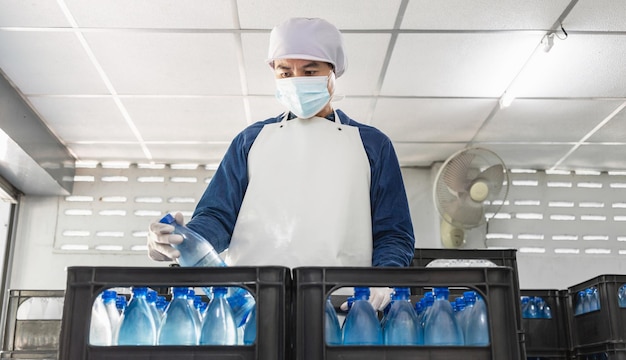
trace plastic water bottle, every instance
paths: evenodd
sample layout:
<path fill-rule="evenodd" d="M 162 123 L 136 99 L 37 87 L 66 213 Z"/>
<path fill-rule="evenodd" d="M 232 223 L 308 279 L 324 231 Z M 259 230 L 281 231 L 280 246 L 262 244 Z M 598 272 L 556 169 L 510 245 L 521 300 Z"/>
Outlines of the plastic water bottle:
<path fill-rule="evenodd" d="M 90 327 L 89 338 L 89 342 L 91 345 L 102 346 L 112 346 L 112 329 L 108 314 L 101 294 L 99 294 L 94 301 L 92 307 Z"/>
<path fill-rule="evenodd" d="M 325 304 L 325 339 L 327 344 L 332 345 L 342 345 L 342 336 L 341 329 L 338 317 L 335 310 L 330 297 L 327 297 Z"/>
<path fill-rule="evenodd" d="M 111 345 L 117 345 L 117 339 L 119 330 L 120 322 L 120 315 L 118 311 L 116 303 L 117 301 L 117 295 L 116 291 L 112 290 L 105 290 L 102 294 L 102 300 L 107 313 L 112 335 L 111 340 Z"/>
<path fill-rule="evenodd" d="M 589 311 L 595 311 L 600 310 L 600 305 L 598 289 L 594 287 L 591 287 L 588 292 L 589 296 Z"/>
<path fill-rule="evenodd" d="M 160 328 L 162 319 L 162 315 L 161 314 L 158 310 L 156 306 L 156 302 L 158 294 L 155 290 L 149 289 L 147 293 L 146 298 L 147 301 L 154 319 L 157 330 Z"/>
<path fill-rule="evenodd" d="M 158 336 L 158 345 L 198 345 L 198 337 L 197 326 L 194 313 L 188 302 L 188 288 L 184 287 L 175 287 L 172 289 L 173 297 L 164 314 Z"/>
<path fill-rule="evenodd" d="M 416 313 L 413 306 L 410 302 L 410 292 L 409 288 L 395 288 L 393 296 L 394 301 L 389 310 L 383 330 L 383 334 L 384 344 L 389 345 L 420 345 L 420 337 L 421 327 Z"/>
<path fill-rule="evenodd" d="M 256 307 L 252 309 L 245 325 L 244 331 L 243 340 L 244 345 L 253 345 L 256 339 L 257 330 L 256 311 Z"/>
<path fill-rule="evenodd" d="M 158 295 L 155 304 L 161 316 L 161 318 L 165 311 L 165 310 L 167 307 L 169 302 L 167 300 L 164 296 Z"/>
<path fill-rule="evenodd" d="M 346 317 L 343 329 L 343 345 L 383 345 L 382 330 L 376 312 L 372 305 L 368 302 L 370 291 L 368 287 L 354 287 L 354 301 Z"/>
<path fill-rule="evenodd" d="M 623 284 L 618 290 L 618 304 L 620 308 L 626 308 L 626 284 Z"/>
<path fill-rule="evenodd" d="M 489 344 L 489 325 L 487 307 L 485 302 L 480 295 L 473 292 L 475 297 L 475 301 L 474 306 L 471 307 L 465 318 L 466 324 L 464 335 L 464 344 L 470 346 L 485 346 Z"/>
<path fill-rule="evenodd" d="M 197 233 L 183 225 L 178 224 L 175 219 L 171 214 L 166 214 L 159 222 L 174 226 L 174 234 L 182 235 L 183 239 L 183 243 L 173 246 L 182 253 L 179 259 L 179 264 L 184 267 L 227 267 L 226 263 L 222 260 L 217 252 L 210 243 L 210 242 Z M 236 287 L 229 295 L 227 299 L 232 309 L 235 319 L 236 325 L 241 326 L 245 324 L 247 316 L 255 305 L 254 297 L 242 288 Z M 206 294 L 210 294 L 210 289 L 204 289 Z"/>
<path fill-rule="evenodd" d="M 575 315 L 579 315 L 584 313 L 584 306 L 586 295 L 585 291 L 582 290 L 577 293 L 575 305 L 575 309 L 574 311 Z"/>
<path fill-rule="evenodd" d="M 124 312 L 127 306 L 127 300 L 125 296 L 123 295 L 117 295 L 116 302 L 116 306 L 120 315 L 121 316 Z"/>
<path fill-rule="evenodd" d="M 146 299 L 148 287 L 132 287 L 132 297 L 122 317 L 118 338 L 118 345 L 155 345 L 157 337 L 157 330 L 154 319 Z"/>
<path fill-rule="evenodd" d="M 436 287 L 434 290 L 434 300 L 430 314 L 425 322 L 424 345 L 441 345 L 445 346 L 450 345 L 463 345 L 463 335 L 456 321 L 451 304 L 448 300 L 449 290 L 443 287 Z"/>
<path fill-rule="evenodd" d="M 209 304 L 205 314 L 201 329 L 200 338 L 200 345 L 237 345 L 238 340 L 237 335 L 237 328 L 232 310 L 229 304 L 225 299 L 228 289 L 224 287 L 213 287 L 213 297 Z"/>

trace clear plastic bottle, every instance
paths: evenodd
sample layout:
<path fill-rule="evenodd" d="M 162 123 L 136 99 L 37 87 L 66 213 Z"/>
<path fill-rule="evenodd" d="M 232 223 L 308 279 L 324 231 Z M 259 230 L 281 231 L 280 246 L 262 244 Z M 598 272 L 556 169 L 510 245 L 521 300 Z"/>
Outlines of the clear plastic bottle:
<path fill-rule="evenodd" d="M 337 314 L 333 305 L 330 297 L 327 297 L 325 305 L 325 339 L 327 344 L 332 345 L 342 345 L 342 335 L 339 320 Z"/>
<path fill-rule="evenodd" d="M 421 327 L 416 313 L 413 306 L 410 302 L 410 288 L 395 288 L 393 296 L 394 301 L 389 310 L 383 330 L 384 345 L 420 345 L 420 337 Z"/>
<path fill-rule="evenodd" d="M 184 267 L 225 267 L 227 266 L 213 247 L 210 242 L 194 231 L 183 225 L 178 224 L 175 219 L 171 214 L 166 214 L 159 222 L 174 226 L 174 233 L 183 236 L 183 243 L 173 246 L 182 253 L 179 259 L 179 264 Z M 227 298 L 234 314 L 237 325 L 241 326 L 245 324 L 247 316 L 255 305 L 255 299 L 249 292 L 242 288 L 238 287 L 234 287 Z M 210 293 L 211 289 L 204 289 L 206 294 Z"/>
<path fill-rule="evenodd" d="M 173 297 L 164 314 L 158 336 L 158 345 L 198 345 L 198 335 L 196 322 L 194 313 L 188 302 L 188 288 L 184 287 L 172 287 Z"/>
<path fill-rule="evenodd" d="M 576 315 L 580 315 L 584 313 L 585 312 L 584 305 L 586 301 L 586 292 L 584 290 L 578 291 L 576 297 L 574 314 Z"/>
<path fill-rule="evenodd" d="M 370 291 L 368 287 L 354 287 L 354 301 L 346 317 L 343 329 L 343 345 L 382 345 L 383 341 L 382 336 L 382 330 L 375 310 L 372 305 L 368 302 Z"/>
<path fill-rule="evenodd" d="M 255 306 L 251 312 L 247 321 L 245 325 L 244 331 L 243 340 L 244 345 L 251 345 L 255 342 L 257 334 L 256 308 Z"/>
<path fill-rule="evenodd" d="M 464 343 L 468 346 L 484 346 L 489 345 L 489 328 L 488 313 L 486 304 L 482 297 L 474 292 L 475 300 L 474 305 L 466 315 L 465 322 L 466 320 L 466 326 L 464 334 Z"/>
<path fill-rule="evenodd" d="M 447 346 L 463 345 L 463 335 L 461 330 L 456 321 L 451 304 L 448 300 L 449 290 L 444 287 L 434 287 L 434 300 L 430 314 L 425 322 L 424 345 Z"/>
<path fill-rule="evenodd" d="M 122 317 L 118 338 L 118 345 L 155 345 L 157 337 L 157 329 L 150 309 L 146 299 L 148 287 L 133 287 L 131 299 Z"/>
<path fill-rule="evenodd" d="M 162 315 L 158 310 L 156 306 L 156 302 L 158 295 L 158 294 L 155 290 L 149 289 L 148 290 L 148 294 L 147 292 L 146 299 L 147 301 L 154 319 L 156 328 L 159 329 L 161 325 L 162 319 Z"/>
<path fill-rule="evenodd" d="M 121 316 L 124 312 L 128 304 L 128 302 L 125 295 L 117 295 L 116 302 L 116 306 L 120 315 Z"/>
<path fill-rule="evenodd" d="M 598 289 L 595 287 L 591 287 L 588 292 L 589 296 L 589 311 L 595 311 L 600 310 L 600 302 Z"/>
<path fill-rule="evenodd" d="M 626 308 L 626 284 L 623 284 L 618 290 L 618 304 L 620 308 Z"/>
<path fill-rule="evenodd" d="M 102 346 L 112 346 L 112 329 L 108 314 L 101 294 L 99 294 L 94 301 L 92 307 L 89 337 L 89 342 L 91 345 Z"/>
<path fill-rule="evenodd" d="M 213 297 L 209 304 L 205 314 L 201 329 L 199 345 L 237 345 L 238 341 L 238 336 L 237 328 L 232 310 L 229 304 L 225 299 L 228 289 L 224 287 L 212 287 Z"/>
<path fill-rule="evenodd" d="M 111 328 L 111 332 L 112 336 L 111 341 L 111 345 L 117 345 L 117 340 L 121 318 L 116 305 L 117 299 L 117 295 L 116 291 L 112 290 L 105 290 L 102 294 L 102 298 L 108 317 Z"/>

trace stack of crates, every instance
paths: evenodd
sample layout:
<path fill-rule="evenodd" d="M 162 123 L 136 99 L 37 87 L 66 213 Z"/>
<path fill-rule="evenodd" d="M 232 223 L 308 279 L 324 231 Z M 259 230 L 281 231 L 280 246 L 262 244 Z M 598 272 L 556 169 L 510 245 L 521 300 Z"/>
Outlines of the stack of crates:
<path fill-rule="evenodd" d="M 210 268 L 102 267 L 71 267 L 67 269 L 68 275 L 60 343 L 59 360 L 126 360 L 130 359 L 171 360 L 225 359 L 252 360 L 287 360 L 290 348 L 288 325 L 291 291 L 290 269 L 282 267 L 244 267 Z M 255 297 L 257 309 L 257 337 L 255 344 L 236 346 L 94 346 L 89 344 L 89 331 L 92 305 L 97 296 L 105 289 L 143 286 L 155 289 L 171 287 L 186 287 L 201 288 L 214 286 L 235 287 L 244 288 Z"/>
<path fill-rule="evenodd" d="M 619 305 L 618 292 L 620 287 L 626 284 L 626 275 L 602 275 L 568 288 L 568 306 L 570 313 L 570 323 L 573 351 L 576 359 L 585 360 L 626 360 L 626 308 Z M 594 288 L 598 290 L 599 310 L 579 314 L 575 314 L 576 300 L 578 292 L 589 288 Z"/>
<path fill-rule="evenodd" d="M 525 333 L 525 345 L 527 357 L 532 358 L 536 358 L 548 360 L 563 360 L 571 358 L 571 339 L 569 325 L 569 321 L 568 294 L 567 290 L 521 290 L 521 296 L 542 298 L 551 309 L 552 314 L 551 318 L 522 318 L 522 323 Z"/>
<path fill-rule="evenodd" d="M 2 351 L 0 351 L 0 359 L 29 359 L 56 360 L 58 351 L 61 326 L 61 312 L 63 308 L 64 290 L 10 290 L 9 294 L 7 314 L 5 325 Z"/>

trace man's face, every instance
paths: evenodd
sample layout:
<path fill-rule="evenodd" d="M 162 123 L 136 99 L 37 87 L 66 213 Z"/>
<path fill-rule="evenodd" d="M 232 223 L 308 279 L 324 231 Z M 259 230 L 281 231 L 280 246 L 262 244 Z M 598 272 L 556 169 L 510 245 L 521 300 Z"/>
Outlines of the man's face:
<path fill-rule="evenodd" d="M 274 61 L 274 70 L 276 79 L 292 77 L 311 76 L 329 76 L 333 69 L 331 64 L 324 62 L 299 59 L 281 59 Z"/>

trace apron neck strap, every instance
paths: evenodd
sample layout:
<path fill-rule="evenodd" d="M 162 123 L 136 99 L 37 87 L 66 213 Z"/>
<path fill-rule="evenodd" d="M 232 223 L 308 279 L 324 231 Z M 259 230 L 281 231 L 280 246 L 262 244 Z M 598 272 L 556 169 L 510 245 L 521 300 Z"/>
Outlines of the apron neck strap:
<path fill-rule="evenodd" d="M 341 124 L 341 120 L 336 110 L 333 107 L 334 119 L 335 124 L 341 127 L 342 123 Z M 289 118 L 290 112 L 288 111 L 286 111 L 283 115 L 281 122 L 281 125 L 284 125 Z"/>

